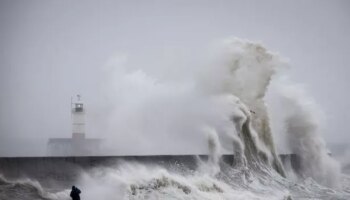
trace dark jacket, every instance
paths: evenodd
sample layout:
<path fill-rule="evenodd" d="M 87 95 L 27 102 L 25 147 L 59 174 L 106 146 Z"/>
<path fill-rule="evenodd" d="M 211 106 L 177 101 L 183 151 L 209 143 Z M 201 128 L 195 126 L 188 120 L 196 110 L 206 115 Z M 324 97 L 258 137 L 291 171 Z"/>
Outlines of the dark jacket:
<path fill-rule="evenodd" d="M 78 195 L 82 192 L 76 187 L 74 186 L 73 185 L 72 190 L 70 194 L 70 198 L 71 196 L 72 200 L 80 200 L 80 196 Z"/>

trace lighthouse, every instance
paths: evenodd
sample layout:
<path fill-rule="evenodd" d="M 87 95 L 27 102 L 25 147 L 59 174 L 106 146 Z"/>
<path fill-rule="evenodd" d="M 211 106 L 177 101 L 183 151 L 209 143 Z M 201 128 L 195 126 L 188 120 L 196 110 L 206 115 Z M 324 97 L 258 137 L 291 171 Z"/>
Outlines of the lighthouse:
<path fill-rule="evenodd" d="M 86 138 L 85 125 L 86 109 L 81 97 L 81 95 L 77 95 L 76 98 L 71 98 L 71 138 L 49 138 L 47 145 L 47 155 L 50 156 L 92 156 L 101 155 L 101 146 L 102 140 L 97 138 Z"/>
<path fill-rule="evenodd" d="M 81 99 L 81 95 L 77 95 L 77 98 L 75 102 L 74 103 L 72 98 L 71 101 L 71 110 L 72 128 L 72 138 L 77 140 L 86 138 L 85 137 L 85 111 L 84 104 Z"/>
<path fill-rule="evenodd" d="M 85 111 L 84 104 L 81 99 L 81 95 L 78 94 L 75 101 L 72 97 L 71 100 L 71 113 L 72 133 L 72 139 L 71 143 L 72 143 L 71 147 L 72 151 L 71 154 L 74 156 L 79 156 L 83 155 L 87 152 L 88 148 L 85 141 Z"/>

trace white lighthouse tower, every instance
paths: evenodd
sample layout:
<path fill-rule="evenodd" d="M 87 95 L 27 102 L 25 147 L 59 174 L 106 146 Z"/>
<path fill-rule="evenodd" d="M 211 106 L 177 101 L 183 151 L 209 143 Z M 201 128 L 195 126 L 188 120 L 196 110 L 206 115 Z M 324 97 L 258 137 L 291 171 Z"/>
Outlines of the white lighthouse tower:
<path fill-rule="evenodd" d="M 47 149 L 47 154 L 50 156 L 95 156 L 101 154 L 100 148 L 102 140 L 95 138 L 86 138 L 85 127 L 85 118 L 86 110 L 79 94 L 76 99 L 71 98 L 71 114 L 72 138 L 50 138 L 48 142 Z"/>
<path fill-rule="evenodd" d="M 84 104 L 81 99 L 81 95 L 77 95 L 77 99 L 74 103 L 72 98 L 71 104 L 72 132 L 72 138 L 80 140 L 85 138 L 85 111 Z"/>

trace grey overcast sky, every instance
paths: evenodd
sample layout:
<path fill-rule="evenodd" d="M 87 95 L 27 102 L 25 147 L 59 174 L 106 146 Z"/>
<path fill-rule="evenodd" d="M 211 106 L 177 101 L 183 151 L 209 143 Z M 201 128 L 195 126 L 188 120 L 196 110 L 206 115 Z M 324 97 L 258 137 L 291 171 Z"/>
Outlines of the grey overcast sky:
<path fill-rule="evenodd" d="M 33 141 L 41 141 L 43 146 L 48 137 L 70 137 L 70 96 L 80 92 L 86 102 L 93 102 L 98 90 L 98 74 L 109 58 L 117 53 L 126 53 L 151 70 L 156 59 L 161 56 L 165 49 L 188 49 L 188 53 L 215 40 L 231 36 L 262 42 L 271 50 L 276 52 L 290 60 L 290 76 L 293 81 L 305 84 L 307 90 L 323 108 L 328 118 L 327 123 L 328 128 L 324 134 L 327 142 L 339 142 L 350 141 L 347 125 L 350 121 L 349 83 L 350 61 L 350 0 L 310 0 L 224 1 L 189 1 L 185 0 L 167 1 L 102 1 L 80 0 L 76 1 L 64 0 L 57 1 L 37 0 L 0 0 L 0 155 L 22 155 L 19 146 L 25 141 L 32 146 L 34 156 L 40 154 L 44 148 Z M 91 133 L 91 136 L 98 137 L 98 133 Z"/>

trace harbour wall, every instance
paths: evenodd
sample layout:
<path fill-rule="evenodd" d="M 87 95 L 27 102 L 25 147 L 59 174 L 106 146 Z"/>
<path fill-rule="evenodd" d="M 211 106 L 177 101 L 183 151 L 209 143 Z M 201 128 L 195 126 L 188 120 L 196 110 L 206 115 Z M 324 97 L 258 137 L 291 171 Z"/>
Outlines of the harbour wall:
<path fill-rule="evenodd" d="M 78 179 L 81 172 L 87 171 L 90 169 L 100 167 L 112 167 L 117 165 L 122 162 L 136 162 L 144 164 L 152 164 L 164 166 L 168 169 L 175 165 L 184 167 L 190 169 L 196 169 L 199 160 L 205 161 L 209 159 L 207 155 L 141 155 L 135 156 L 129 155 L 131 156 L 91 156 L 69 157 L 4 157 L 0 158 L 0 174 L 9 179 L 16 179 L 27 178 L 34 179 L 45 185 L 47 187 L 53 187 L 57 188 L 59 186 L 65 187 L 67 185 L 73 185 Z M 282 163 L 286 163 L 291 164 L 293 168 L 297 170 L 300 166 L 297 156 L 294 153 L 289 155 L 280 155 Z M 234 163 L 234 155 L 223 155 L 221 159 L 222 163 L 225 163 L 231 165 Z"/>

